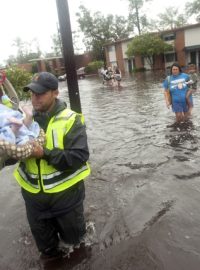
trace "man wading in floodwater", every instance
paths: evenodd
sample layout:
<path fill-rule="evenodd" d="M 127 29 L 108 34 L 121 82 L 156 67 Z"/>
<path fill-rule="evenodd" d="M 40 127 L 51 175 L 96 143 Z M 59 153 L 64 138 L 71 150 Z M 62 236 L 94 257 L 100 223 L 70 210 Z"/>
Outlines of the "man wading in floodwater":
<path fill-rule="evenodd" d="M 82 115 L 76 113 L 67 108 L 65 103 L 58 99 L 58 80 L 53 74 L 46 72 L 41 72 L 34 76 L 32 82 L 25 87 L 23 91 L 30 91 L 32 104 L 34 109 L 34 119 L 46 133 L 46 143 L 44 147 L 35 144 L 31 157 L 20 162 L 14 174 L 17 181 L 22 189 L 22 195 L 24 199 L 26 208 L 28 221 L 37 246 L 41 254 L 41 258 L 46 259 L 58 258 L 67 255 L 63 251 L 65 247 L 74 246 L 84 242 L 84 238 L 86 231 L 83 209 L 83 203 L 85 196 L 85 191 L 83 179 L 87 177 L 90 173 L 90 169 L 87 161 L 89 157 L 89 153 L 87 141 L 86 129 Z"/>

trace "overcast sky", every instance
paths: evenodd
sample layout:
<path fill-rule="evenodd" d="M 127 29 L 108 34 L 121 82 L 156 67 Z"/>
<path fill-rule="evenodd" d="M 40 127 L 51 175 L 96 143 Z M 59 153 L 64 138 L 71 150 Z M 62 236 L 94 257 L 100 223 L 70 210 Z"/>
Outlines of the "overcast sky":
<path fill-rule="evenodd" d="M 12 45 L 14 40 L 19 37 L 24 41 L 29 42 L 35 38 L 38 40 L 40 48 L 43 52 L 50 52 L 52 43 L 51 40 L 51 36 L 56 33 L 58 18 L 56 4 L 56 0 L 0 0 L 1 7 L 0 26 L 1 31 L 0 54 L 0 63 L 7 59 L 10 54 L 16 54 L 16 49 Z M 100 11 L 105 14 L 112 13 L 126 16 L 128 12 L 128 1 L 126 0 L 74 0 L 68 0 L 72 30 L 76 30 L 77 26 L 75 14 L 78 10 L 78 8 L 81 3 L 87 8 L 93 12 Z M 182 12 L 182 8 L 188 0 L 169 0 L 165 1 L 161 0 L 153 0 L 146 10 L 147 14 L 153 14 L 150 16 L 163 12 L 167 6 L 172 6 L 178 7 Z"/>

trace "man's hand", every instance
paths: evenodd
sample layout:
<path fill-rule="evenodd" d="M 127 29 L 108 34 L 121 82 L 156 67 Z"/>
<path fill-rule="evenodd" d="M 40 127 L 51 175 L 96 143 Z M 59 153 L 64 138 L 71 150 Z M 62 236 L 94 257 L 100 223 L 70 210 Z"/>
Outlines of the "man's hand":
<path fill-rule="evenodd" d="M 43 147 L 36 142 L 34 141 L 31 142 L 33 146 L 33 151 L 30 157 L 33 158 L 42 158 L 44 154 L 44 152 Z"/>

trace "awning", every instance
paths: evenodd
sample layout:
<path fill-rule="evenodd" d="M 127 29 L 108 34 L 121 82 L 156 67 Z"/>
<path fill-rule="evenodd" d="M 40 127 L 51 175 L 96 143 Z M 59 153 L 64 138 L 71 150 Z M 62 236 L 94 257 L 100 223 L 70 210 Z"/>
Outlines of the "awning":
<path fill-rule="evenodd" d="M 188 51 L 200 50 L 200 45 L 194 45 L 192 46 L 188 46 L 184 48 L 187 52 Z"/>

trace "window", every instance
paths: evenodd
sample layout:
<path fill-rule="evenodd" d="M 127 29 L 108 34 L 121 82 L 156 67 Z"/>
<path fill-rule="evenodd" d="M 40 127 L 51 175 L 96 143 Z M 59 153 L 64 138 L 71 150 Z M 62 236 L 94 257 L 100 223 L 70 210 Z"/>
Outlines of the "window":
<path fill-rule="evenodd" d="M 196 64 L 196 52 L 194 51 L 195 52 L 190 52 L 191 63 Z"/>
<path fill-rule="evenodd" d="M 113 46 L 109 46 L 108 49 L 109 52 L 114 52 L 115 51 L 115 47 Z"/>
<path fill-rule="evenodd" d="M 165 54 L 165 61 L 168 62 L 173 62 L 177 61 L 177 57 L 176 53 L 168 53 L 170 54 Z"/>
<path fill-rule="evenodd" d="M 168 41 L 175 40 L 175 33 L 169 33 L 171 34 L 163 35 L 163 37 L 162 37 L 164 41 Z"/>

